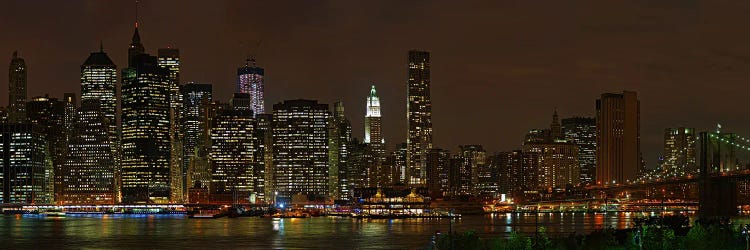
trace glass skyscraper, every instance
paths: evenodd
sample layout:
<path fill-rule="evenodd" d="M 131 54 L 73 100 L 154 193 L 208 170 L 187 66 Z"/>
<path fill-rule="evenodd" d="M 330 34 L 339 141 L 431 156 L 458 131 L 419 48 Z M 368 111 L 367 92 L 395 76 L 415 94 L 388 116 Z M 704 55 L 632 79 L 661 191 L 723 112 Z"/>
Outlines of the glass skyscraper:
<path fill-rule="evenodd" d="M 170 85 L 169 70 L 158 66 L 156 57 L 145 54 L 139 54 L 134 57 L 131 66 L 123 70 L 122 99 L 122 192 L 124 202 L 147 202 L 164 203 L 170 200 L 170 175 L 171 153 L 170 130 Z"/>
<path fill-rule="evenodd" d="M 415 51 L 413 50 L 408 52 L 408 73 L 407 96 L 407 119 L 408 125 L 407 148 L 407 167 L 406 172 L 407 184 L 413 186 L 424 186 L 426 181 L 426 161 L 427 155 L 432 146 L 432 132 L 431 109 L 430 86 L 430 53 L 425 51 Z"/>
<path fill-rule="evenodd" d="M 252 110 L 254 115 L 265 113 L 264 104 L 264 69 L 256 65 L 255 59 L 249 59 L 244 66 L 240 67 L 237 71 L 238 76 L 237 81 L 237 92 L 249 94 L 252 105 Z"/>

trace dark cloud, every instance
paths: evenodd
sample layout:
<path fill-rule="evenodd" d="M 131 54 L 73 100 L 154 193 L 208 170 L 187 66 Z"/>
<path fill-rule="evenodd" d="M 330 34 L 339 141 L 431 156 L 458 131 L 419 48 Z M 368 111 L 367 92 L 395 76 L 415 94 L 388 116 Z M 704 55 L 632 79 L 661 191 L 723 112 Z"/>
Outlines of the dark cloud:
<path fill-rule="evenodd" d="M 618 92 L 625 89 L 638 91 L 641 102 L 643 147 L 650 164 L 660 152 L 663 128 L 674 126 L 688 126 L 709 130 L 719 121 L 727 129 L 750 135 L 745 107 L 750 71 L 750 36 L 745 27 L 749 20 L 750 3 L 738 1 L 588 1 L 161 1 L 141 1 L 141 34 L 147 51 L 154 54 L 157 48 L 169 46 L 180 48 L 183 62 L 182 80 L 214 83 L 218 99 L 226 99 L 234 89 L 236 68 L 250 52 L 256 51 L 259 64 L 267 69 L 267 107 L 283 99 L 312 98 L 328 103 L 343 100 L 356 135 L 361 138 L 366 95 L 370 84 L 376 83 L 383 103 L 386 140 L 391 146 L 405 140 L 406 51 L 415 47 L 432 51 L 434 126 L 436 146 L 452 149 L 458 144 L 479 143 L 491 150 L 516 149 L 524 132 L 529 129 L 547 126 L 555 106 L 563 116 L 594 115 L 594 100 L 603 92 Z M 60 97 L 62 92 L 78 92 L 79 64 L 103 41 L 106 50 L 117 64 L 123 65 L 133 27 L 134 1 L 15 1 L 1 0 L 0 27 L 4 35 L 0 42 L 0 55 L 6 55 L 8 61 L 13 50 L 19 50 L 29 65 L 29 96 L 49 94 Z M 7 88 L 0 90 L 0 103 L 7 103 Z M 254 51 L 258 39 L 263 41 L 259 50 Z"/>

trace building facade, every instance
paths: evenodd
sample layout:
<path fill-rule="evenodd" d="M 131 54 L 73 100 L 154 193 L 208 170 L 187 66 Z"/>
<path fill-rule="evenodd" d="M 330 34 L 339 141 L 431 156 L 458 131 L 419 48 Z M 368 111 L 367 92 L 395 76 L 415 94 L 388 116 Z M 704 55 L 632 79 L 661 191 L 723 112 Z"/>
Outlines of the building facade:
<path fill-rule="evenodd" d="M 562 119 L 562 126 L 565 139 L 577 146 L 578 150 L 578 160 L 580 172 L 580 182 L 583 184 L 592 184 L 596 178 L 596 119 L 587 117 L 574 117 L 570 118 Z"/>
<path fill-rule="evenodd" d="M 19 57 L 17 51 L 14 51 L 12 57 L 9 68 L 9 102 L 7 110 L 8 112 L 8 122 L 24 122 L 26 114 L 27 88 L 27 68 L 24 59 Z"/>
<path fill-rule="evenodd" d="M 170 115 L 171 107 L 169 70 L 158 66 L 156 57 L 145 54 L 139 54 L 132 58 L 131 66 L 122 71 L 122 159 L 121 170 L 123 203 L 139 203 L 144 202 L 165 203 L 171 199 L 171 179 L 170 172 L 172 163 L 171 158 L 172 153 Z"/>
<path fill-rule="evenodd" d="M 248 59 L 243 67 L 238 68 L 237 73 L 238 77 L 237 82 L 237 92 L 249 94 L 251 97 L 252 108 L 254 115 L 265 113 L 264 105 L 264 69 L 256 65 L 255 59 Z"/>
<path fill-rule="evenodd" d="M 0 125 L 0 151 L 2 154 L 2 160 L 0 163 L 0 183 L 2 183 L 2 189 L 0 189 L 0 203 L 23 204 L 47 204 L 53 201 L 52 187 L 53 171 L 50 163 L 47 159 L 47 144 L 44 139 L 44 136 L 34 130 L 32 125 L 27 123 L 11 123 Z"/>
<path fill-rule="evenodd" d="M 297 194 L 319 197 L 325 197 L 329 195 L 329 182 L 328 136 L 329 109 L 327 104 L 321 104 L 313 100 L 288 100 L 281 103 L 275 104 L 273 108 L 273 143 L 274 187 L 280 196 L 288 197 Z"/>
<path fill-rule="evenodd" d="M 109 134 L 110 121 L 97 99 L 83 100 L 76 120 L 68 147 L 67 155 L 62 173 L 62 204 L 112 204 L 116 203 L 115 174 L 115 164 L 113 158 L 113 142 Z"/>
<path fill-rule="evenodd" d="M 689 128 L 681 127 L 679 128 L 669 128 L 665 129 L 664 138 L 664 151 L 662 168 L 665 175 L 681 177 L 697 173 L 696 156 L 696 134 L 694 128 Z"/>
<path fill-rule="evenodd" d="M 26 117 L 29 123 L 33 124 L 33 127 L 43 136 L 46 143 L 47 154 L 51 161 L 54 175 L 53 180 L 53 187 L 55 198 L 59 198 L 62 190 L 62 183 L 63 169 L 68 147 L 68 138 L 70 131 L 65 129 L 65 103 L 55 98 L 51 98 L 47 96 L 41 97 L 33 97 L 26 105 Z"/>
<path fill-rule="evenodd" d="M 408 125 L 407 144 L 407 167 L 406 171 L 407 179 L 407 184 L 413 186 L 424 186 L 426 183 L 426 161 L 427 155 L 432 146 L 432 117 L 430 90 L 430 53 L 425 51 L 419 51 L 411 50 L 408 54 L 407 108 L 407 121 Z"/>
<path fill-rule="evenodd" d="M 370 145 L 378 154 L 383 155 L 385 152 L 385 143 L 382 132 L 382 118 L 380 101 L 374 85 L 372 85 L 369 96 L 367 97 L 366 104 L 366 115 L 364 121 L 365 128 L 364 142 Z"/>
<path fill-rule="evenodd" d="M 636 92 L 625 91 L 621 94 L 607 93 L 601 95 L 601 98 L 596 101 L 597 139 L 596 182 L 601 185 L 623 183 L 637 180 L 642 169 L 642 162 L 640 148 L 640 104 Z"/>
<path fill-rule="evenodd" d="M 211 128 L 211 146 L 210 157 L 212 177 L 212 181 L 209 188 L 212 202 L 249 203 L 251 195 L 255 193 L 255 178 L 253 170 L 254 162 L 254 121 L 251 110 L 241 104 L 247 100 L 238 100 L 243 98 L 249 100 L 249 94 L 235 94 L 231 108 L 218 113 Z"/>

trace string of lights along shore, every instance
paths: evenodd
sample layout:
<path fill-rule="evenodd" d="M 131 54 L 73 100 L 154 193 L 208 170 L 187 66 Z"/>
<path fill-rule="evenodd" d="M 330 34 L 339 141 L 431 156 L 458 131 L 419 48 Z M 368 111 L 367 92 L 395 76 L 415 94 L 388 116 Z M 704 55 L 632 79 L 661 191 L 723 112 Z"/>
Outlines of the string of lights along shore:
<path fill-rule="evenodd" d="M 80 99 L 74 92 L 28 97 L 27 89 L 35 85 L 27 76 L 42 73 L 27 67 L 22 48 L 10 55 L 7 106 L 0 110 L 0 204 L 98 205 L 103 204 L 275 204 L 282 201 L 326 204 L 350 203 L 380 195 L 414 195 L 435 200 L 468 200 L 473 197 L 489 200 L 507 199 L 524 200 L 563 193 L 569 194 L 587 187 L 635 183 L 651 176 L 687 176 L 698 172 L 697 149 L 699 136 L 694 128 L 679 126 L 664 129 L 664 153 L 658 169 L 648 170 L 640 148 L 640 103 L 637 92 L 604 93 L 590 98 L 593 117 L 560 117 L 557 108 L 549 108 L 549 127 L 529 129 L 514 151 L 492 152 L 477 144 L 457 145 L 456 149 L 437 148 L 433 142 L 431 52 L 424 50 L 403 51 L 404 63 L 392 66 L 406 69 L 401 89 L 388 89 L 371 82 L 358 83 L 366 110 L 345 109 L 344 102 L 324 103 L 318 100 L 288 99 L 270 105 L 266 103 L 265 84 L 275 84 L 267 78 L 263 63 L 251 55 L 237 65 L 235 91 L 227 101 L 215 97 L 215 85 L 181 78 L 180 49 L 171 47 L 154 49 L 147 47 L 148 37 L 141 37 L 137 20 L 128 48 L 112 49 L 101 45 L 88 55 L 81 55 L 80 76 Z M 396 117 L 382 109 L 384 103 L 405 103 L 405 117 Z M 406 122 L 406 131 L 385 131 L 382 125 L 386 122 Z M 381 99 L 381 92 L 405 91 L 406 100 Z M 402 133 L 406 142 L 385 142 L 385 133 Z M 107 53 L 127 53 L 127 61 L 114 62 Z M 722 164 L 720 171 L 739 170 L 738 164 Z M 361 140 L 352 131 L 352 126 L 362 126 L 364 133 Z M 352 124 L 348 117 L 363 116 L 363 124 Z"/>

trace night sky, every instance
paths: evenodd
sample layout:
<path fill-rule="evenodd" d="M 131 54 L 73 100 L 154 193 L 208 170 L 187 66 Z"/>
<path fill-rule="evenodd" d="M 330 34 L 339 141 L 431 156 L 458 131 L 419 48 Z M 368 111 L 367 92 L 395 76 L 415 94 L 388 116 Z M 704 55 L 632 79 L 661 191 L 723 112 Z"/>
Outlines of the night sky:
<path fill-rule="evenodd" d="M 661 152 L 664 128 L 678 126 L 713 129 L 718 121 L 726 129 L 750 136 L 747 98 L 750 91 L 750 2 L 671 0 L 649 1 L 496 1 L 479 2 L 459 1 L 262 1 L 164 1 L 142 0 L 140 11 L 140 33 L 147 53 L 156 54 L 157 48 L 171 46 L 180 49 L 182 63 L 181 80 L 213 84 L 215 99 L 226 101 L 235 88 L 236 70 L 261 38 L 262 43 L 257 54 L 258 64 L 266 69 L 266 109 L 284 99 L 307 98 L 329 103 L 342 99 L 357 137 L 362 138 L 365 101 L 371 83 L 376 84 L 383 106 L 385 138 L 389 148 L 405 140 L 406 128 L 405 116 L 408 49 L 424 49 L 432 52 L 432 97 L 435 146 L 455 151 L 458 144 L 481 144 L 491 152 L 519 148 L 524 133 L 529 129 L 548 127 L 555 106 L 562 117 L 594 115 L 596 98 L 603 92 L 637 91 L 641 102 L 642 147 L 649 167 L 653 167 Z M 29 70 L 29 97 L 46 94 L 61 98 L 63 92 L 79 92 L 80 64 L 103 42 L 105 50 L 121 69 L 126 63 L 127 47 L 133 32 L 135 10 L 133 1 L 2 1 L 0 11 L 0 60 L 6 69 L 14 49 L 26 60 Z M 0 103 L 7 106 L 7 77 L 3 77 L 0 93 Z"/>

